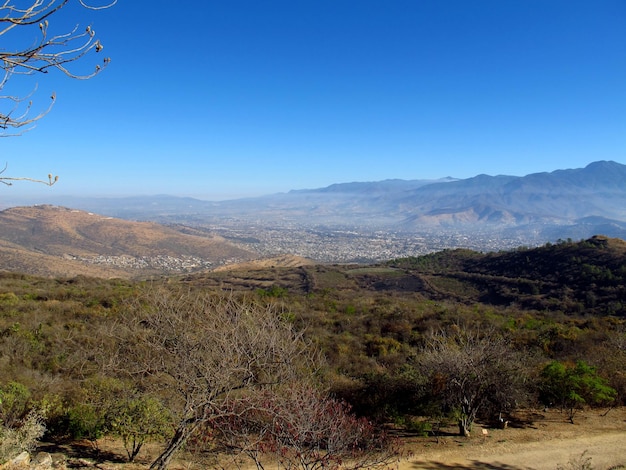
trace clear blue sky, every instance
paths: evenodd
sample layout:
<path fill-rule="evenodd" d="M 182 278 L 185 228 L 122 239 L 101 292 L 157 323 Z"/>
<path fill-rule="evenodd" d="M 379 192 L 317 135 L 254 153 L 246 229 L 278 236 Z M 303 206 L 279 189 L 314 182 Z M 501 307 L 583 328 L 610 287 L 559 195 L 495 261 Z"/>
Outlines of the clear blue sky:
<path fill-rule="evenodd" d="M 50 28 L 92 24 L 112 61 L 106 71 L 90 81 L 74 81 L 53 73 L 39 77 L 35 105 L 44 106 L 51 90 L 57 93 L 57 105 L 33 130 L 22 136 L 0 139 L 0 153 L 12 176 L 44 177 L 50 172 L 60 175 L 60 182 L 52 188 L 23 183 L 0 189 L 2 198 L 24 195 L 98 195 L 171 194 L 215 200 L 326 186 L 338 182 L 473 176 L 483 173 L 519 175 L 565 168 L 579 168 L 599 159 L 626 163 L 626 2 L 622 0 L 234 0 L 173 2 L 169 0 L 121 0 L 109 11 L 91 12 L 72 5 L 50 18 Z M 96 59 L 85 59 L 90 68 Z"/>

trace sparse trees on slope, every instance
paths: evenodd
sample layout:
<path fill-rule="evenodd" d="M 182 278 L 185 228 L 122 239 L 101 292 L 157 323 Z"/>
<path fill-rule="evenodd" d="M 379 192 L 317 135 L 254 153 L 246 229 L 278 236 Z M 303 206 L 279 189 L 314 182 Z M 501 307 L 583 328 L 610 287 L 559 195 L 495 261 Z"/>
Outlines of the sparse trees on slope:
<path fill-rule="evenodd" d="M 91 70 L 83 73 L 74 69 L 73 64 L 92 52 L 100 52 L 104 47 L 90 26 L 82 28 L 77 24 L 71 31 L 55 31 L 51 19 L 63 8 L 69 4 L 71 0 L 31 0 L 27 1 L 7 0 L 0 4 L 0 39 L 2 43 L 0 50 L 0 92 L 0 137 L 18 135 L 48 113 L 56 100 L 56 95 L 52 92 L 50 104 L 41 111 L 33 114 L 31 96 L 35 90 L 25 95 L 10 90 L 10 83 L 20 76 L 47 73 L 52 70 L 56 70 L 73 79 L 87 79 L 96 75 L 109 63 L 109 59 L 105 58 Z M 47 181 L 29 178 L 4 176 L 5 169 L 0 172 L 0 182 L 9 185 L 16 180 L 25 180 L 52 185 L 58 179 L 50 175 Z M 85 0 L 76 0 L 84 7 L 90 9 L 101 9 L 111 7 L 118 0 L 101 0 L 99 4 L 89 3 Z M 23 34 L 28 30 L 32 34 Z"/>
<path fill-rule="evenodd" d="M 145 386 L 161 390 L 166 394 L 171 393 L 169 402 L 177 423 L 174 434 L 165 449 L 152 465 L 153 469 L 166 469 L 174 454 L 200 425 L 224 412 L 223 405 L 228 398 L 248 391 L 291 381 L 298 375 L 299 367 L 312 357 L 300 333 L 274 308 L 226 297 L 186 292 L 176 294 L 164 289 L 151 292 L 129 309 L 125 322 L 127 338 L 121 338 L 128 349 L 123 356 L 128 362 L 123 367 L 143 379 Z"/>

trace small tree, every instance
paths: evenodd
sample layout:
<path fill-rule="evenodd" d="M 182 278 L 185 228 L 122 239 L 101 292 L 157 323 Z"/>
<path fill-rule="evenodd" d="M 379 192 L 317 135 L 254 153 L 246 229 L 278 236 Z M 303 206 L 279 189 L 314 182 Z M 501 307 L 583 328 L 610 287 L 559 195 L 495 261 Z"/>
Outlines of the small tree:
<path fill-rule="evenodd" d="M 126 396 L 127 388 L 123 382 L 115 378 L 95 376 L 85 381 L 82 385 L 75 402 L 68 410 L 68 427 L 72 437 L 89 440 L 94 448 L 98 449 L 98 440 L 111 431 L 111 419 L 113 415 L 112 410 Z"/>
<path fill-rule="evenodd" d="M 171 424 L 171 417 L 169 412 L 158 399 L 143 394 L 132 385 L 116 378 L 95 376 L 88 379 L 83 383 L 75 403 L 68 409 L 67 414 L 69 431 L 74 438 L 81 438 L 89 440 L 96 449 L 99 439 L 106 435 L 113 434 L 121 437 L 129 460 L 133 461 L 145 443 L 151 440 L 170 436 Z"/>
<path fill-rule="evenodd" d="M 29 404 L 31 393 L 26 386 L 18 382 L 10 382 L 0 387 L 0 423 L 9 428 L 15 427 L 27 414 L 30 409 Z"/>
<path fill-rule="evenodd" d="M 465 330 L 455 325 L 450 332 L 440 332 L 431 334 L 418 360 L 425 373 L 430 379 L 431 394 L 440 402 L 441 406 L 457 415 L 460 435 L 469 436 L 473 423 L 480 412 L 484 412 L 491 408 L 497 412 L 509 410 L 525 395 L 524 380 L 524 370 L 519 366 L 523 363 L 519 354 L 510 347 L 507 339 L 493 331 Z"/>
<path fill-rule="evenodd" d="M 152 397 L 144 396 L 133 396 L 122 401 L 112 408 L 111 425 L 112 432 L 121 437 L 130 463 L 134 460 L 146 442 L 171 436 L 171 418 L 169 412 L 160 401 Z"/>
<path fill-rule="evenodd" d="M 607 384 L 606 380 L 599 376 L 595 368 L 590 366 L 583 361 L 578 361 L 574 364 L 568 364 L 555 360 L 546 365 L 542 370 L 540 387 L 542 401 L 547 405 L 554 404 L 560 407 L 561 411 L 566 411 L 569 419 L 573 425 L 576 412 L 585 405 L 599 405 L 609 403 L 615 399 L 617 392 Z"/>

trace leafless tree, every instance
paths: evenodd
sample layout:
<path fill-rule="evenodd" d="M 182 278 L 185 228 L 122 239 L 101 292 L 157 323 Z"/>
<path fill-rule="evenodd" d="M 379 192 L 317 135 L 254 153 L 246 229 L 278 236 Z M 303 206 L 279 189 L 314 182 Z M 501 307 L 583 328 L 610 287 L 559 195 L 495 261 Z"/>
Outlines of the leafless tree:
<path fill-rule="evenodd" d="M 88 79 L 99 73 L 111 61 L 106 57 L 88 73 L 77 73 L 71 65 L 92 52 L 102 52 L 103 46 L 90 25 L 83 28 L 77 25 L 68 31 L 53 32 L 54 28 L 51 22 L 58 12 L 70 3 L 70 0 L 3 0 L 0 4 L 0 38 L 3 42 L 0 52 L 0 68 L 3 72 L 0 81 L 0 137 L 19 135 L 48 113 L 56 100 L 56 94 L 52 92 L 49 105 L 42 111 L 32 114 L 32 97 L 37 87 L 25 96 L 11 93 L 5 94 L 10 83 L 19 76 L 48 73 L 52 70 L 56 70 L 73 79 Z M 52 185 L 58 178 L 50 176 L 47 181 L 35 179 L 3 176 L 4 169 L 0 173 L 0 182 L 9 185 L 16 180 L 25 180 Z M 76 0 L 82 7 L 93 10 L 109 8 L 118 0 L 100 0 L 107 3 L 97 4 L 89 3 L 85 0 Z M 35 34 L 24 34 L 28 30 Z"/>
<path fill-rule="evenodd" d="M 177 419 L 175 433 L 162 453 L 153 463 L 151 469 L 166 469 L 174 454 L 199 426 L 222 414 L 224 401 L 247 390 L 273 386 L 293 380 L 315 362 L 309 346 L 285 315 L 275 308 L 244 300 L 204 293 L 178 292 L 160 289 L 151 291 L 133 304 L 128 310 L 120 329 L 125 331 L 120 338 L 127 349 L 122 356 L 128 359 L 123 367 L 137 378 L 142 378 L 146 387 L 152 387 L 169 396 L 170 406 Z"/>
<path fill-rule="evenodd" d="M 440 398 L 442 405 L 457 415 L 460 435 L 469 436 L 472 425 L 479 413 L 484 413 L 491 407 L 496 413 L 513 408 L 525 393 L 523 360 L 520 354 L 512 348 L 506 338 L 494 331 L 482 331 L 478 329 L 465 329 L 456 325 L 451 330 L 432 333 L 420 357 L 421 365 L 431 381 L 432 393 Z"/>

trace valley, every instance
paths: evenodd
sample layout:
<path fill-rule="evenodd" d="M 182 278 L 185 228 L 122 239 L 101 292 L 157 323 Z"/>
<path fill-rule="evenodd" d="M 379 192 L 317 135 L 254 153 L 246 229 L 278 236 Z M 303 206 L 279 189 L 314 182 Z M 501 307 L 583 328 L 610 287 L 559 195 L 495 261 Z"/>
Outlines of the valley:
<path fill-rule="evenodd" d="M 539 242 L 538 238 L 502 234 L 497 231 L 487 229 L 483 231 L 475 230 L 470 232 L 425 229 L 421 232 L 407 232 L 363 229 L 358 227 L 331 227 L 323 226 L 301 227 L 283 227 L 276 225 L 249 224 L 238 222 L 231 225 L 223 221 L 216 226 L 207 226 L 205 230 L 242 245 L 264 257 L 271 257 L 282 254 L 292 254 L 314 260 L 321 263 L 366 263 L 379 262 L 400 257 L 417 256 L 445 249 L 466 248 L 481 251 L 494 251 L 514 248 L 520 246 L 536 246 Z"/>
<path fill-rule="evenodd" d="M 4 270 L 51 276 L 83 274 L 104 277 L 138 278 L 210 269 L 221 265 L 246 261 L 255 258 L 256 254 L 217 235 L 186 229 L 187 233 L 152 222 L 134 222 L 58 206 L 43 205 L 13 208 L 0 212 L 0 258 Z"/>
<path fill-rule="evenodd" d="M 130 221 L 59 206 L 42 205 L 29 207 L 16 207 L 0 212 L 0 258 L 5 270 L 41 275 L 72 275 L 72 273 L 106 277 L 136 278 L 206 271 L 253 260 L 274 259 L 281 256 L 295 256 L 319 263 L 374 263 L 396 258 L 422 255 L 446 249 L 464 248 L 487 252 L 538 244 L 538 239 L 511 236 L 491 230 L 465 232 L 428 229 L 420 233 L 377 230 L 364 230 L 358 227 L 297 226 L 283 224 L 222 220 L 215 224 L 202 224 L 188 225 Z"/>
<path fill-rule="evenodd" d="M 49 196 L 46 204 L 12 206 L 10 193 L 3 203 L 8 208 L 0 213 L 0 258 L 7 270 L 46 275 L 75 273 L 136 278 L 209 270 L 252 260 L 291 255 L 322 263 L 375 263 L 401 257 L 418 256 L 443 250 L 461 248 L 487 252 L 537 246 L 560 240 L 582 240 L 600 234 L 615 238 L 626 238 L 626 165 L 608 161 L 597 161 L 584 168 L 532 174 L 523 177 L 479 175 L 469 179 L 405 180 L 335 184 L 325 188 L 300 190 L 240 200 L 212 201 L 162 195 L 121 198 L 92 198 Z"/>

